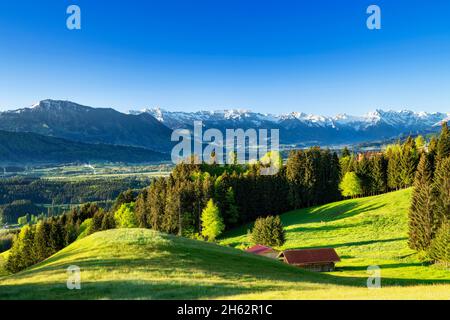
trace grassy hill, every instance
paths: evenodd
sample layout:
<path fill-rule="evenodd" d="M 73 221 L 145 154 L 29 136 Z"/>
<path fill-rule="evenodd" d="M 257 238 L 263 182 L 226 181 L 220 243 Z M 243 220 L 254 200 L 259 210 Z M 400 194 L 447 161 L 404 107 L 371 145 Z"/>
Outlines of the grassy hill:
<path fill-rule="evenodd" d="M 17 274 L 0 279 L 0 299 L 204 299 L 225 298 L 267 299 L 448 299 L 450 290 L 450 276 L 448 271 L 433 267 L 422 266 L 415 255 L 406 247 L 406 212 L 409 190 L 382 196 L 346 201 L 311 209 L 287 213 L 282 218 L 288 229 L 288 241 L 285 247 L 302 247 L 335 246 L 342 259 L 338 271 L 330 274 L 307 272 L 271 259 L 255 256 L 233 248 L 167 235 L 144 229 L 119 229 L 96 233 L 78 241 L 38 265 Z M 382 289 L 367 290 L 365 269 L 368 263 L 379 265 L 382 269 Z M 82 290 L 67 290 L 66 285 L 67 277 L 66 268 L 72 264 L 81 267 Z M 246 227 L 229 234 L 221 243 L 231 245 L 242 245 L 245 240 Z"/>
<path fill-rule="evenodd" d="M 331 274 L 341 277 L 367 277 L 367 266 L 376 265 L 380 267 L 382 272 L 383 283 L 393 285 L 446 282 L 450 284 L 450 271 L 440 267 L 428 265 L 420 261 L 417 253 L 409 248 L 407 244 L 408 220 L 408 211 L 412 189 L 408 189 L 377 196 L 343 201 L 316 207 L 289 212 L 281 216 L 284 225 L 287 232 L 287 241 L 281 249 L 334 247 L 341 258 L 337 270 Z M 252 225 L 248 225 L 230 232 L 220 243 L 236 247 L 244 247 L 250 245 L 246 234 Z"/>

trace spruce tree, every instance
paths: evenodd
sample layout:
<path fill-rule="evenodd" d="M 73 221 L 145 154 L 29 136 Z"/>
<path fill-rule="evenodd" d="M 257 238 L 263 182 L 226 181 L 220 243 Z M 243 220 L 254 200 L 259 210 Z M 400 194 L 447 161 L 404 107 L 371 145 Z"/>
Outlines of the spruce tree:
<path fill-rule="evenodd" d="M 450 225 L 449 221 L 445 221 L 440 227 L 436 234 L 435 238 L 432 241 L 430 246 L 429 253 L 430 258 L 437 262 L 443 263 L 445 265 L 450 267 Z"/>
<path fill-rule="evenodd" d="M 396 144 L 389 147 L 386 153 L 388 157 L 388 187 L 392 190 L 397 190 L 401 188 L 402 182 L 401 174 L 402 170 L 401 161 L 401 149 L 400 144 Z"/>
<path fill-rule="evenodd" d="M 290 206 L 294 209 L 301 208 L 305 204 L 304 197 L 304 190 L 303 186 L 304 174 L 304 165 L 305 157 L 303 151 L 291 151 L 291 152 L 288 158 L 286 169 L 286 178 L 289 185 L 289 200 Z"/>
<path fill-rule="evenodd" d="M 50 235 L 51 225 L 46 221 L 42 221 L 37 224 L 34 243 L 35 243 L 35 250 L 36 256 L 38 261 L 41 261 L 47 258 L 52 254 L 52 250 L 49 246 L 50 240 Z M 67 246 L 67 239 L 66 244 Z"/>
<path fill-rule="evenodd" d="M 236 225 L 239 219 L 239 211 L 235 201 L 235 197 L 234 192 L 232 187 L 229 187 L 226 193 L 225 198 L 225 211 L 224 218 L 226 227 L 230 227 Z"/>
<path fill-rule="evenodd" d="M 448 127 L 448 125 L 445 121 L 442 125 L 442 127 L 437 146 L 437 160 L 440 161 L 449 156 L 450 156 L 450 133 Z"/>
<path fill-rule="evenodd" d="M 149 211 L 147 207 L 148 189 L 145 189 L 141 191 L 137 197 L 135 205 L 135 212 L 138 223 L 138 226 L 142 228 L 150 228 L 149 217 Z"/>
<path fill-rule="evenodd" d="M 402 187 L 408 187 L 412 185 L 414 181 L 417 166 L 418 158 L 418 153 L 415 142 L 410 136 L 407 140 L 402 147 L 400 163 L 401 163 L 401 181 Z"/>
<path fill-rule="evenodd" d="M 424 153 L 421 158 L 419 164 L 415 179 L 410 209 L 409 212 L 409 241 L 408 241 L 410 248 L 417 250 L 426 250 L 429 246 L 433 238 L 436 231 L 436 203 L 433 191 L 433 166 L 430 155 Z"/>
<path fill-rule="evenodd" d="M 270 246 L 276 246 L 281 247 L 285 242 L 285 232 L 281 220 L 279 216 L 269 216 L 264 218 L 258 218 L 255 222 L 254 226 L 251 233 L 251 241 L 255 244 L 265 245 Z"/>
<path fill-rule="evenodd" d="M 387 192 L 387 162 L 383 154 L 374 156 L 371 160 L 372 164 L 371 163 L 372 169 L 372 194 L 378 194 Z"/>
<path fill-rule="evenodd" d="M 450 157 L 447 157 L 439 162 L 435 173 L 434 188 L 436 196 L 436 211 L 437 215 L 436 228 L 440 226 L 444 221 L 450 221 Z"/>
<path fill-rule="evenodd" d="M 360 180 L 362 192 L 363 195 L 370 195 L 371 193 L 373 183 L 372 178 L 372 168 L 371 163 L 368 158 L 367 155 L 363 155 L 363 156 L 359 162 L 357 163 L 356 172 L 357 175 Z"/>

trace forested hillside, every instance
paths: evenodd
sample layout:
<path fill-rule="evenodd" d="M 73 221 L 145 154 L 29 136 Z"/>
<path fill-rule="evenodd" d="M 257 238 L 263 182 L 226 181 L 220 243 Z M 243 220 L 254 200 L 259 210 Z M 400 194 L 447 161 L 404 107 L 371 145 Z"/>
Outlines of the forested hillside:
<path fill-rule="evenodd" d="M 169 155 L 142 148 L 129 147 L 103 144 L 90 144 L 72 141 L 30 133 L 0 131 L 0 163 L 17 165 L 24 164 L 34 164 L 38 163 L 53 164 L 79 162 L 93 162 L 97 161 L 120 162 L 130 163 L 149 162 L 157 162 L 171 159 Z"/>

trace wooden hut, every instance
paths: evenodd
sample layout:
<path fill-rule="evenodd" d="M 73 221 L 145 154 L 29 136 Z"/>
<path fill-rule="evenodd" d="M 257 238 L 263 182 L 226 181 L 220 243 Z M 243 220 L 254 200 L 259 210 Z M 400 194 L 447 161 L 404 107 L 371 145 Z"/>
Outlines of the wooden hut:
<path fill-rule="evenodd" d="M 324 272 L 328 272 L 333 271 L 335 267 L 335 263 L 340 261 L 340 259 L 336 252 L 333 248 L 322 248 L 320 249 L 312 249 L 292 250 L 288 250 L 281 252 L 278 256 L 278 258 L 286 263 L 306 269 L 313 271 Z"/>

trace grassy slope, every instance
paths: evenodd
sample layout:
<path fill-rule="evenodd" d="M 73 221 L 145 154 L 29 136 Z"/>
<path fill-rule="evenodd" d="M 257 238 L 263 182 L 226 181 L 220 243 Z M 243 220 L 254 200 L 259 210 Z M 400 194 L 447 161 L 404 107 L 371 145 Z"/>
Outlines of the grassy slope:
<path fill-rule="evenodd" d="M 337 271 L 331 274 L 342 277 L 367 277 L 367 267 L 374 264 L 381 268 L 383 283 L 391 285 L 400 285 L 450 282 L 450 271 L 437 266 L 428 266 L 420 261 L 417 254 L 407 246 L 407 217 L 411 191 L 410 189 L 378 196 L 344 201 L 306 209 L 289 212 L 281 216 L 287 232 L 287 240 L 282 249 L 330 247 L 335 248 L 342 260 L 338 265 Z M 251 226 L 245 226 L 231 232 L 222 240 L 222 244 L 241 247 L 249 244 L 245 231 Z"/>
<path fill-rule="evenodd" d="M 449 272 L 432 267 L 420 266 L 411 251 L 406 248 L 404 207 L 408 197 L 408 191 L 403 191 L 378 198 L 363 199 L 328 205 L 319 208 L 288 213 L 282 217 L 289 230 L 286 247 L 307 247 L 323 245 L 334 245 L 342 256 L 341 270 L 332 274 L 311 273 L 270 259 L 251 255 L 241 251 L 212 244 L 166 235 L 143 229 L 120 229 L 97 233 L 76 242 L 42 263 L 18 274 L 0 279 L 0 299 L 158 299 L 237 298 L 280 299 L 284 298 L 307 299 L 363 298 L 376 299 L 449 299 L 450 279 Z M 379 264 L 383 271 L 383 288 L 379 290 L 370 290 L 366 288 L 365 266 L 369 263 Z M 66 268 L 70 265 L 79 265 L 82 271 L 82 290 L 68 290 L 66 286 Z M 246 238 L 238 235 L 239 231 L 235 231 L 236 235 L 222 241 L 228 244 L 239 244 Z"/>

